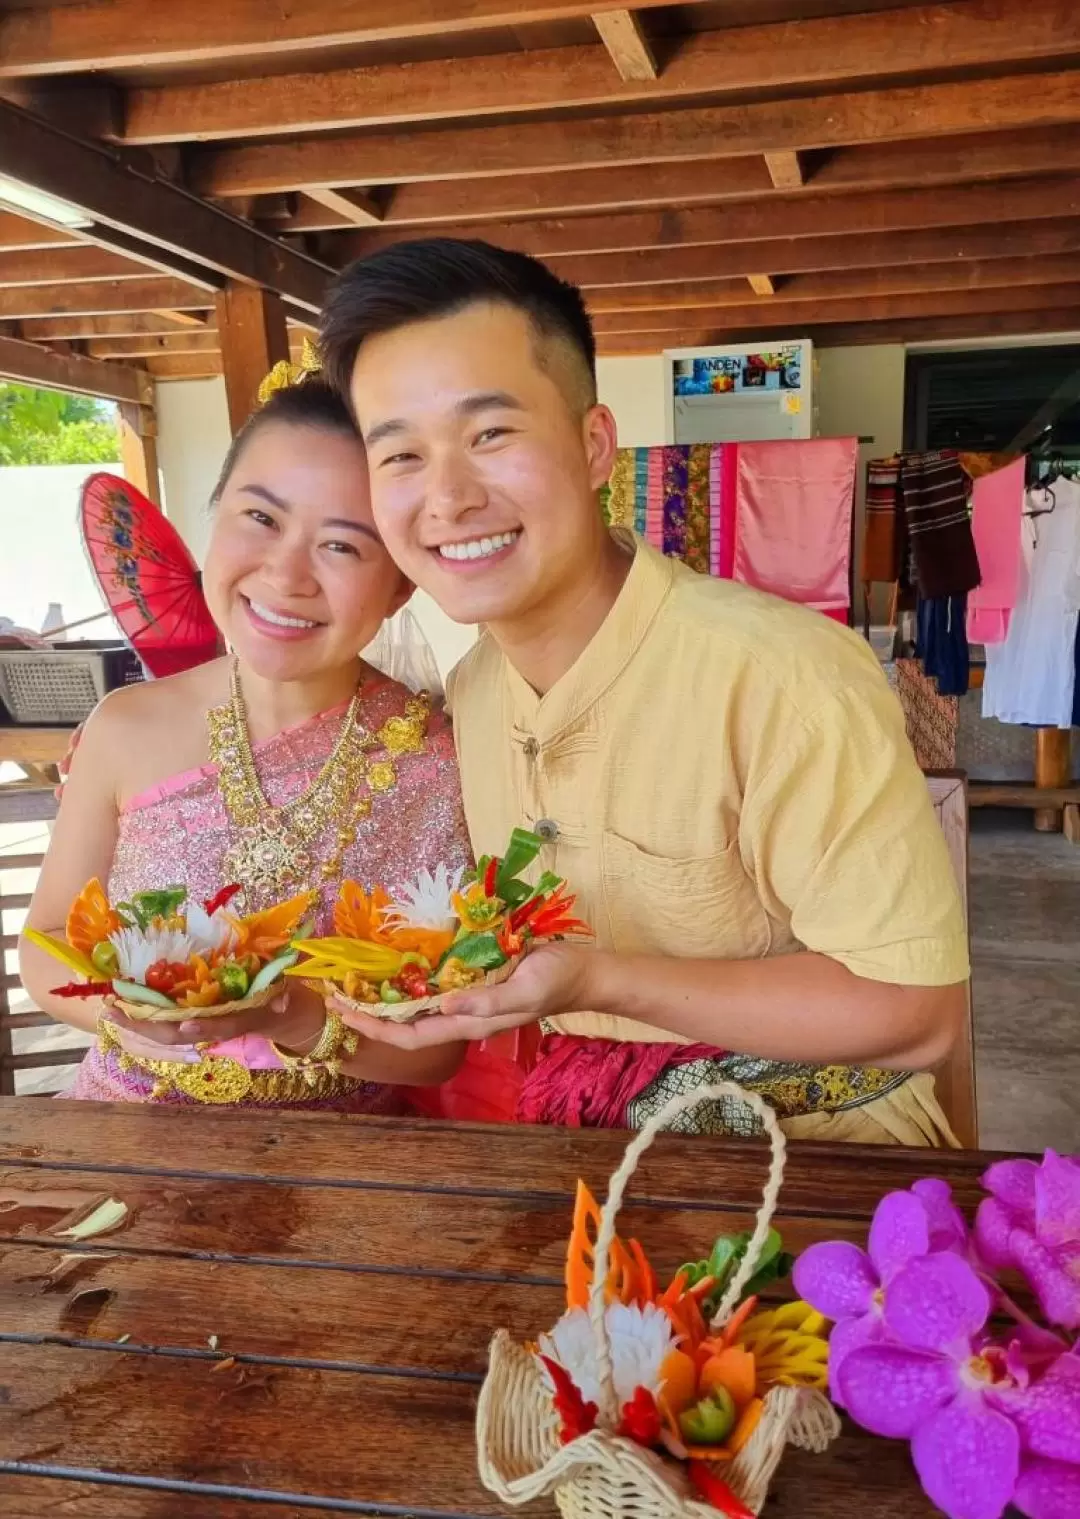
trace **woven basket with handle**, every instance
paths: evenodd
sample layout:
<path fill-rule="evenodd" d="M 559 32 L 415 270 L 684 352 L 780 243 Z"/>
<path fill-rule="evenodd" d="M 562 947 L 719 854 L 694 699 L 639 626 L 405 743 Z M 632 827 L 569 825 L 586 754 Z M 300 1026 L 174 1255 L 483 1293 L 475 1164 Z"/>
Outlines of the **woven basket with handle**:
<path fill-rule="evenodd" d="M 485 1488 L 513 1507 L 552 1494 L 565 1519 L 716 1519 L 717 1510 L 695 1496 L 684 1465 L 612 1433 L 618 1422 L 610 1346 L 605 1325 L 605 1290 L 609 1254 L 624 1193 L 641 1156 L 659 1131 L 700 1102 L 725 1098 L 741 1099 L 760 1118 L 771 1143 L 771 1164 L 750 1244 L 710 1323 L 718 1331 L 729 1321 L 755 1269 L 769 1232 L 781 1185 L 787 1144 L 772 1109 L 761 1098 L 731 1082 L 722 1082 L 673 1099 L 632 1140 L 621 1165 L 611 1179 L 595 1249 L 589 1314 L 595 1341 L 601 1398 L 596 1428 L 568 1444 L 560 1444 L 558 1418 L 535 1356 L 501 1330 L 493 1341 L 477 1414 L 479 1473 Z M 759 1514 L 786 1445 L 822 1451 L 840 1431 L 839 1418 L 825 1395 L 814 1389 L 777 1386 L 766 1393 L 763 1415 L 746 1445 L 733 1459 L 715 1470 L 749 1509 Z"/>

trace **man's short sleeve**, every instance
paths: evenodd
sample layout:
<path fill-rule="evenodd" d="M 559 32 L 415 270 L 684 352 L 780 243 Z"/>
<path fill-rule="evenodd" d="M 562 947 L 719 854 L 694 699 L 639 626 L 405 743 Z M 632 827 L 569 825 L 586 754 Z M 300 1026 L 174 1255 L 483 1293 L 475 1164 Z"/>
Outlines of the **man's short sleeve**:
<path fill-rule="evenodd" d="M 877 671 L 844 690 L 829 692 L 809 717 L 788 715 L 786 743 L 748 781 L 740 827 L 740 849 L 767 910 L 779 917 L 790 915 L 791 932 L 808 950 L 825 954 L 866 979 L 909 985 L 942 986 L 965 980 L 969 974 L 966 924 L 951 860 L 922 775 L 906 737 L 900 707 Z"/>

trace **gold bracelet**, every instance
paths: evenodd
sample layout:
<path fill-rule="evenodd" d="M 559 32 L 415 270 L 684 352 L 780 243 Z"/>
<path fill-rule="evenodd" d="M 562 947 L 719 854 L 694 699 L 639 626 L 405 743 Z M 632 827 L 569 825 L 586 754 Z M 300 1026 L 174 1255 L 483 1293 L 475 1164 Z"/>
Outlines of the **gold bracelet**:
<path fill-rule="evenodd" d="M 358 1049 L 360 1036 L 346 1025 L 340 1015 L 328 1009 L 325 1023 L 315 1045 L 308 1055 L 302 1056 L 289 1052 L 272 1041 L 272 1048 L 287 1070 L 298 1070 L 313 1085 L 318 1072 L 325 1070 L 334 1075 L 341 1075 L 341 1060 L 353 1057 Z"/>

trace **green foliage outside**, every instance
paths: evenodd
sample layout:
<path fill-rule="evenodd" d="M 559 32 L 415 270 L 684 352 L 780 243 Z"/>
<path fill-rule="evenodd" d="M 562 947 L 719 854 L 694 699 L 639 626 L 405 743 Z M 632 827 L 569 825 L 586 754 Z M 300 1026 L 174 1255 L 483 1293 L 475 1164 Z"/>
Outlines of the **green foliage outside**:
<path fill-rule="evenodd" d="M 110 464 L 120 460 L 120 443 L 114 408 L 106 403 L 87 397 L 39 389 L 0 381 L 0 466 L 67 464 Z"/>

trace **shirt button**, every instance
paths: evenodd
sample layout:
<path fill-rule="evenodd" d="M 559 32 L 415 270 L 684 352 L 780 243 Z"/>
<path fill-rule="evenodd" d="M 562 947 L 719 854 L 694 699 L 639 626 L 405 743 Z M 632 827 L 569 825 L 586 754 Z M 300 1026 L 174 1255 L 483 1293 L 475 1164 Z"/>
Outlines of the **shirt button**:
<path fill-rule="evenodd" d="M 523 749 L 524 755 L 530 760 L 535 760 L 539 753 L 540 747 L 538 740 L 534 737 L 530 737 L 524 744 Z"/>
<path fill-rule="evenodd" d="M 535 826 L 535 834 L 546 843 L 553 843 L 559 838 L 559 828 L 555 821 L 546 818 L 538 821 Z"/>

